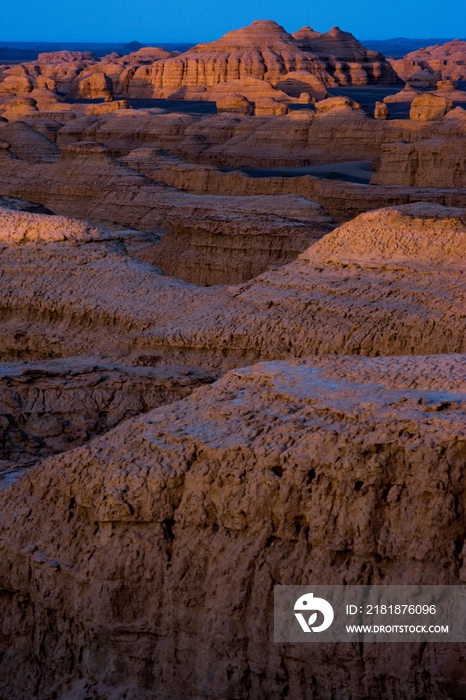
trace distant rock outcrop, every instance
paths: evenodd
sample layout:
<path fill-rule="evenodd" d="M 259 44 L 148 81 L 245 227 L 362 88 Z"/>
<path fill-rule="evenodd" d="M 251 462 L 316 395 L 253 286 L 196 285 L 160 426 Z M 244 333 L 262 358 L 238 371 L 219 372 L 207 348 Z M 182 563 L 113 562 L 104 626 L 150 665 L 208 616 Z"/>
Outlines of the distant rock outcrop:
<path fill-rule="evenodd" d="M 97 62 L 97 58 L 92 52 L 84 51 L 76 51 L 62 50 L 62 51 L 42 53 L 39 54 L 37 61 L 39 64 L 50 65 L 63 63 L 82 62 Z"/>
<path fill-rule="evenodd" d="M 361 44 L 351 33 L 342 31 L 337 27 L 333 27 L 328 33 L 318 33 L 308 27 L 304 27 L 292 36 L 303 50 L 317 55 L 325 64 L 329 73 L 333 76 L 338 85 L 362 85 L 375 82 L 380 83 L 388 83 L 395 82 L 395 78 L 389 64 L 380 53 L 368 49 Z"/>
<path fill-rule="evenodd" d="M 395 94 L 384 97 L 383 102 L 387 104 L 394 103 L 411 103 L 414 99 L 422 94 L 419 90 L 417 90 L 409 84 L 406 84 L 401 91 Z"/>
<path fill-rule="evenodd" d="M 402 79 L 411 83 L 422 83 L 426 86 L 435 86 L 436 80 L 466 80 L 466 42 L 458 39 L 441 45 L 430 46 L 407 54 L 404 58 L 390 61 L 393 68 Z M 423 74 L 424 79 L 420 81 Z"/>
<path fill-rule="evenodd" d="M 103 72 L 95 72 L 79 81 L 78 92 L 78 97 L 86 99 L 97 99 L 101 98 L 108 99 L 112 98 L 113 92 L 112 80 Z"/>
<path fill-rule="evenodd" d="M 156 47 L 141 47 L 125 56 L 112 53 L 99 60 L 90 52 L 62 51 L 40 54 L 37 61 L 5 69 L 0 87 L 0 93 L 7 91 L 17 94 L 26 94 L 36 86 L 39 79 L 53 81 L 53 88 L 72 97 L 105 97 L 107 93 L 120 97 L 190 99 L 216 100 L 209 92 L 218 85 L 255 78 L 284 93 L 291 100 L 305 93 L 316 99 L 326 98 L 326 88 L 341 85 L 363 85 L 373 83 L 392 83 L 397 81 L 397 75 L 382 55 L 367 49 L 350 34 L 335 27 L 326 34 L 320 34 L 306 27 L 292 36 L 274 21 L 261 21 L 228 33 L 215 42 L 197 45 L 181 55 Z M 94 74 L 105 75 L 105 79 L 93 78 Z"/>
<path fill-rule="evenodd" d="M 376 102 L 375 105 L 374 114 L 374 118 L 376 119 L 385 120 L 389 118 L 389 110 L 387 106 L 384 102 Z"/>
<path fill-rule="evenodd" d="M 282 89 L 289 88 L 293 94 L 316 90 L 320 93 L 327 86 L 362 84 L 374 82 L 396 82 L 396 76 L 384 58 L 375 52 L 368 51 L 351 35 L 335 29 L 325 35 L 316 34 L 306 28 L 294 35 L 288 34 L 281 26 L 271 21 L 255 21 L 250 26 L 230 32 L 217 41 L 206 44 L 200 44 L 179 57 L 158 62 L 148 71 L 140 67 L 129 85 L 129 93 L 135 97 L 165 96 L 184 85 L 196 85 L 210 88 L 216 84 L 244 78 L 249 76 L 265 80 Z M 313 76 L 312 81 L 303 80 L 303 75 Z"/>

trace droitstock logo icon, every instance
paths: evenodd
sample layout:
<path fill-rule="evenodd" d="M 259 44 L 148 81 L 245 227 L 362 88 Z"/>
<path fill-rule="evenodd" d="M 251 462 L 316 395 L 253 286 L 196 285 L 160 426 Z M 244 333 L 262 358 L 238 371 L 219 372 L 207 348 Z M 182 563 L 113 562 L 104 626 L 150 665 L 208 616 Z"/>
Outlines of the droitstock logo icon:
<path fill-rule="evenodd" d="M 312 632 L 322 632 L 330 627 L 334 618 L 334 612 L 332 607 L 329 602 L 322 598 L 315 598 L 313 593 L 306 593 L 297 600 L 294 607 L 295 615 L 303 631 L 307 633 Z M 318 612 L 321 612 L 324 618 L 322 623 L 318 626 L 314 626 L 318 617 Z M 307 621 L 301 612 L 312 613 Z"/>

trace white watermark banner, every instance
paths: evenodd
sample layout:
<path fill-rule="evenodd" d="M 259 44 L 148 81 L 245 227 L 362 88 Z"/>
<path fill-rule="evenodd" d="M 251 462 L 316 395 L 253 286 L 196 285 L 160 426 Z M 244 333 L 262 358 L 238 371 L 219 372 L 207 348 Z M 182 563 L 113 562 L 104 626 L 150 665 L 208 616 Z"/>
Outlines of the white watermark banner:
<path fill-rule="evenodd" d="M 310 586 L 274 586 L 274 641 L 296 643 L 351 642 L 466 642 L 466 586 L 369 585 L 365 586 L 323 585 Z"/>

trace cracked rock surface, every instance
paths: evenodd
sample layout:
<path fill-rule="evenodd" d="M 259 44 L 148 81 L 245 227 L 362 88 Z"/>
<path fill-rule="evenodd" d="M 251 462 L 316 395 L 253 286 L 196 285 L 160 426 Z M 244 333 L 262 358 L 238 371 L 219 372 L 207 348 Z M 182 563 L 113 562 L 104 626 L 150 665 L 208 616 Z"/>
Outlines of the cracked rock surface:
<path fill-rule="evenodd" d="M 466 683 L 462 645 L 360 645 L 318 646 L 273 644 L 273 584 L 355 584 L 372 583 L 458 584 L 465 580 L 464 552 L 466 357 L 452 356 L 376 358 L 322 357 L 304 361 L 268 362 L 230 372 L 212 386 L 199 388 L 187 398 L 128 421 L 87 445 L 43 461 L 0 497 L 1 678 L 0 697 L 12 700 L 27 697 L 155 698 L 306 697 L 310 687 L 318 698 L 335 698 L 344 686 L 346 698 L 453 698 L 448 689 Z"/>

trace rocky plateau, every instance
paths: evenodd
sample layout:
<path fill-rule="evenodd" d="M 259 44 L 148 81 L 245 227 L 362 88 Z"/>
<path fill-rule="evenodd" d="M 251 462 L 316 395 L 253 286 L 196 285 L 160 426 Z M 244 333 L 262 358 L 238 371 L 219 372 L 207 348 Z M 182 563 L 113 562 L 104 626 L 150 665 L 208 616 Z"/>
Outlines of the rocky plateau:
<path fill-rule="evenodd" d="M 459 700 L 466 697 L 465 644 L 298 644 L 274 642 L 273 595 L 275 585 L 466 585 L 466 95 L 461 87 L 464 43 L 459 40 L 388 60 L 337 27 L 321 34 L 306 26 L 292 34 L 273 21 L 261 20 L 182 53 L 154 46 L 98 58 L 90 51 L 43 52 L 34 60 L 0 68 L 0 700 Z M 355 90 L 378 88 L 371 110 Z"/>

